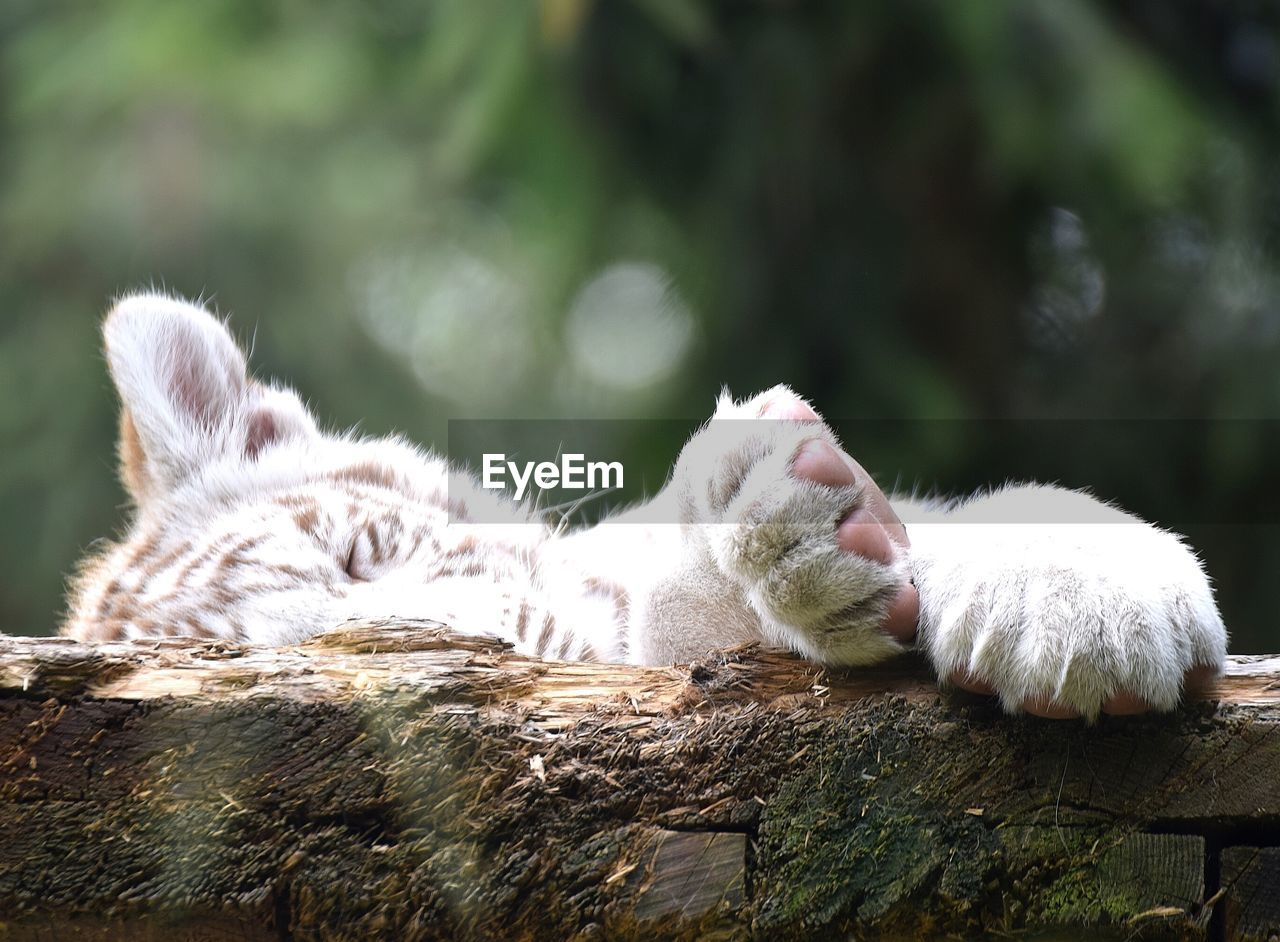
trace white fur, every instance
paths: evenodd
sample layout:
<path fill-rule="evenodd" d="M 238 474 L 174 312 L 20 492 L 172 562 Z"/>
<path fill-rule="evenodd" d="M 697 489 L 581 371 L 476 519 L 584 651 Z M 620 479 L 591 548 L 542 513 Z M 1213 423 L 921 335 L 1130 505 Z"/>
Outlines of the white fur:
<path fill-rule="evenodd" d="M 828 664 L 868 664 L 903 649 L 878 627 L 893 596 L 912 578 L 922 601 L 918 643 L 944 678 L 959 669 L 991 683 L 1011 711 L 1027 700 L 1052 699 L 1092 716 L 1113 693 L 1130 692 L 1163 709 L 1176 704 L 1187 668 L 1222 664 L 1227 638 L 1198 560 L 1177 538 L 1084 495 L 1041 486 L 1010 488 L 949 508 L 894 501 L 908 527 L 912 548 L 887 565 L 839 550 L 835 525 L 862 497 L 855 487 L 835 488 L 795 479 L 788 470 L 799 449 L 814 438 L 837 444 L 831 429 L 818 422 L 753 421 L 766 405 L 799 401 L 783 386 L 739 403 L 723 396 L 714 417 L 683 449 L 668 486 L 650 503 L 585 532 L 559 535 L 471 483 L 450 483 L 444 461 L 397 439 L 364 440 L 321 433 L 294 392 L 254 383 L 227 329 L 202 309 L 162 296 L 144 293 L 117 304 L 104 328 L 111 372 L 139 434 L 150 480 L 125 541 L 89 567 L 73 595 L 69 634 L 100 638 L 104 611 L 131 637 L 176 624 L 260 643 L 292 643 L 351 617 L 410 616 L 445 619 L 466 632 L 496 633 L 516 642 L 517 612 L 550 627 L 548 651 L 654 663 L 689 660 L 714 647 L 757 638 L 784 645 Z M 483 572 L 433 577 L 443 554 L 472 549 L 483 564 Z M 343 484 L 343 468 L 374 464 L 393 478 L 392 486 Z M 446 504 L 507 521 L 502 526 L 449 522 Z M 591 586 L 621 586 L 630 605 L 620 606 Z M 295 522 L 303 505 L 320 508 L 310 533 Z M 371 560 L 355 580 L 343 564 Z"/>
<path fill-rule="evenodd" d="M 908 576 L 904 560 L 888 566 L 838 549 L 835 526 L 861 500 L 857 487 L 835 488 L 796 479 L 788 472 L 794 456 L 815 438 L 836 444 L 833 433 L 822 423 L 758 420 L 765 407 L 781 398 L 797 399 L 786 387 L 778 387 L 738 404 L 723 395 L 713 418 L 683 449 L 670 484 L 656 502 L 682 524 L 686 547 L 680 555 L 681 567 L 663 582 L 663 604 L 670 607 L 683 582 L 701 582 L 691 593 L 701 598 L 710 583 L 755 615 L 753 629 L 766 639 L 827 663 L 867 664 L 902 650 L 900 645 L 878 629 L 888 603 Z M 671 635 L 673 626 L 656 617 L 646 627 L 658 637 L 645 640 L 657 660 L 661 637 Z M 672 643 L 666 657 L 691 654 L 688 644 Z"/>
<path fill-rule="evenodd" d="M 919 642 L 942 677 L 964 670 L 992 684 L 1009 710 L 1030 699 L 1048 698 L 1092 717 L 1111 695 L 1130 691 L 1160 710 L 1172 708 L 1179 699 L 1185 671 L 1197 665 L 1219 667 L 1225 655 L 1227 636 L 1199 561 L 1179 538 L 1080 493 L 1036 485 L 1007 488 L 944 512 L 912 507 L 906 514 L 912 540 L 912 570 L 921 600 Z"/>

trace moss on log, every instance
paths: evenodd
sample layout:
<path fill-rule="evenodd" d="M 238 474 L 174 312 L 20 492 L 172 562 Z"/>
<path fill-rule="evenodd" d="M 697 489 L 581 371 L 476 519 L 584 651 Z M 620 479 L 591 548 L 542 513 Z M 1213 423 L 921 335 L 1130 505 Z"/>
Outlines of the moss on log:
<path fill-rule="evenodd" d="M 781 653 L 751 648 L 722 652 L 693 665 L 660 669 L 540 662 L 426 622 L 350 624 L 296 648 L 272 649 L 177 639 L 93 647 L 64 640 L 0 637 L 0 939 L 484 939 L 962 937 L 1004 933 L 1066 938 L 1267 939 L 1280 924 L 1280 659 L 1235 658 L 1226 676 L 1175 715 L 1104 719 L 1095 726 L 1003 716 L 987 699 L 939 694 L 924 664 L 910 657 L 872 670 L 830 672 Z"/>

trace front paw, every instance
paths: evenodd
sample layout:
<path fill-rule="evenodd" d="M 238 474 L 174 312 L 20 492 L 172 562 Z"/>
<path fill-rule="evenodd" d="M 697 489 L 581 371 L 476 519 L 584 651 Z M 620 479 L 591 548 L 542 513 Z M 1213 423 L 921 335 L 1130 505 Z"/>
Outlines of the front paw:
<path fill-rule="evenodd" d="M 1113 510 L 1114 522 L 1066 524 L 935 524 L 927 538 L 935 555 L 951 563 L 921 560 L 916 573 L 922 599 L 920 641 L 943 680 L 974 692 L 998 694 L 1005 709 L 1054 718 L 1096 717 L 1098 713 L 1134 713 L 1175 708 L 1184 687 L 1218 673 L 1225 657 L 1227 637 L 1207 580 L 1194 554 L 1175 536 Z"/>
<path fill-rule="evenodd" d="M 905 563 L 906 533 L 878 486 L 841 449 L 833 433 L 808 405 L 782 386 L 741 404 L 724 399 L 711 423 L 689 442 L 676 465 L 675 481 L 683 519 L 694 538 L 701 540 L 718 569 L 742 590 L 769 639 L 826 663 L 867 664 L 903 649 L 901 643 L 914 635 L 917 601 Z"/>

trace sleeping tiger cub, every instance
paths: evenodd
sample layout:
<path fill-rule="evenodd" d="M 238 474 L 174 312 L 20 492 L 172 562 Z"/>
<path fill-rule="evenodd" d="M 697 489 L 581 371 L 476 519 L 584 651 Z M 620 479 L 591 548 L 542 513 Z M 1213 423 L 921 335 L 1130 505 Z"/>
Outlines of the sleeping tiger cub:
<path fill-rule="evenodd" d="M 886 497 L 809 404 L 782 385 L 740 402 L 723 395 L 710 423 L 688 440 L 665 487 L 640 511 L 667 524 L 638 523 L 638 510 L 568 534 L 449 470 L 445 460 L 400 439 L 323 432 L 293 389 L 256 381 L 226 326 L 200 307 L 150 292 L 119 300 L 104 323 L 106 355 L 121 401 L 119 448 L 121 475 L 135 508 L 125 538 L 85 561 L 72 587 L 66 635 L 93 642 L 178 634 L 274 645 L 294 643 L 353 617 L 407 616 L 443 620 L 461 631 L 499 635 L 524 653 L 547 657 L 656 664 L 687 660 L 714 648 L 754 639 L 785 646 L 826 665 L 867 665 L 915 645 L 929 658 L 943 683 L 998 696 L 1005 709 L 1057 718 L 1175 707 L 1185 683 L 1221 669 L 1227 637 L 1201 564 L 1179 538 L 1082 493 L 1044 486 L 1010 486 L 968 500 L 930 503 Z"/>

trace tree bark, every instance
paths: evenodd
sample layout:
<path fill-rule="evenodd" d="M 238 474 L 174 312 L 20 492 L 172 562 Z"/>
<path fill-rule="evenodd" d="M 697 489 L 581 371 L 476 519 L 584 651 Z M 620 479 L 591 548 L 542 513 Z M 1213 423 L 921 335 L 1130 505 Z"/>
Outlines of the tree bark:
<path fill-rule="evenodd" d="M 1124 938 L 1267 939 L 1280 922 L 1280 658 L 1233 658 L 1224 677 L 1175 714 L 1141 718 L 1105 717 L 1095 726 L 1004 716 L 987 698 L 939 694 L 924 663 L 910 657 L 873 669 L 829 671 L 785 654 L 749 647 L 711 655 L 697 664 L 662 669 L 537 661 L 427 622 L 353 623 L 292 649 L 178 639 L 90 647 L 62 639 L 0 638 L 0 939 L 482 939 L 968 937 L 998 933 Z"/>

